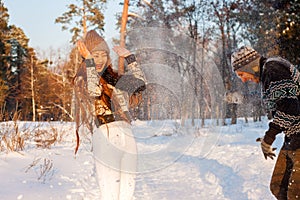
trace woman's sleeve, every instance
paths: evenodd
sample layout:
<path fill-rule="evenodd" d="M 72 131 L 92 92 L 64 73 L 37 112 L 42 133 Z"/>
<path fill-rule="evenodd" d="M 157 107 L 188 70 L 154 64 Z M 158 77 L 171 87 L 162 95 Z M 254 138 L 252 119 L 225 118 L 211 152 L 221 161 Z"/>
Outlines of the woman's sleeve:
<path fill-rule="evenodd" d="M 146 79 L 144 74 L 137 62 L 135 56 L 132 54 L 126 57 L 125 58 L 125 59 L 128 65 L 128 73 L 125 73 L 127 74 L 121 76 L 117 83 L 115 87 L 119 89 L 127 92 L 130 94 L 132 94 L 140 92 L 146 89 Z"/>

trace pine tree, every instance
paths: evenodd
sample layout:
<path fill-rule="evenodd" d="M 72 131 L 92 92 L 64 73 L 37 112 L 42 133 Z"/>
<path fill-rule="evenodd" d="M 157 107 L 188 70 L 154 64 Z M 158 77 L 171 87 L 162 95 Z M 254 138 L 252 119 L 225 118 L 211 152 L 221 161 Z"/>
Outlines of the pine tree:
<path fill-rule="evenodd" d="M 282 1 L 277 1 L 272 5 L 278 14 L 276 22 L 277 33 L 279 49 L 279 54 L 289 60 L 294 64 L 300 65 L 300 35 L 299 37 L 300 29 L 300 18 L 299 14 L 300 10 L 300 2 L 296 0 L 286 1 L 280 0 Z"/>
<path fill-rule="evenodd" d="M 104 3 L 106 3 L 106 0 L 75 0 L 79 3 L 75 4 L 68 4 L 68 10 L 59 17 L 55 19 L 55 23 L 58 23 L 62 24 L 62 30 L 69 30 L 73 35 L 71 41 L 73 43 L 75 43 L 79 37 L 84 35 L 87 31 L 87 29 L 97 29 L 98 32 L 102 33 L 104 29 L 104 16 L 103 12 L 104 8 Z"/>
<path fill-rule="evenodd" d="M 28 99 L 26 98 L 25 91 L 23 91 L 23 88 L 30 88 L 26 81 L 26 77 L 28 72 L 28 67 L 30 62 L 30 58 L 35 55 L 34 50 L 28 46 L 29 39 L 25 34 L 22 29 L 13 25 L 8 25 L 9 16 L 7 8 L 5 8 L 4 4 L 0 2 L 0 16 L 1 14 L 0 23 L 0 48 L 1 56 L 0 65 L 1 69 L 0 74 L 1 81 L 0 82 L 3 87 L 8 89 L 6 90 L 0 91 L 5 95 L 1 95 L 2 100 L 3 104 L 0 105 L 2 110 L 2 114 L 5 115 L 6 120 L 10 120 L 15 112 L 19 112 L 23 109 L 28 107 Z M 24 116 L 26 112 L 22 112 L 23 118 Z M 4 119 L 2 115 L 2 120 Z"/>
<path fill-rule="evenodd" d="M 6 7 L 4 7 L 4 5 L 1 0 L 0 1 L 0 112 L 1 110 L 0 116 L 0 120 L 2 120 L 4 118 L 3 113 L 4 115 L 5 104 L 5 100 L 7 96 L 8 90 L 9 89 L 8 86 L 5 74 L 5 67 L 7 59 L 7 57 L 5 47 L 5 34 L 8 29 L 8 21 L 9 15 Z"/>

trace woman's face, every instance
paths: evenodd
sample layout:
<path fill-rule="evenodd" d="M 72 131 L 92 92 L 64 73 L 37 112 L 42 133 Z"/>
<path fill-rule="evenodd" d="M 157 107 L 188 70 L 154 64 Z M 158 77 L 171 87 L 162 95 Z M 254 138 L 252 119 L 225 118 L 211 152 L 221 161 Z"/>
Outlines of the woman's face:
<path fill-rule="evenodd" d="M 108 56 L 106 51 L 95 51 L 91 52 L 91 54 L 93 58 L 96 65 L 96 69 L 99 73 L 100 72 L 106 67 L 108 60 Z"/>

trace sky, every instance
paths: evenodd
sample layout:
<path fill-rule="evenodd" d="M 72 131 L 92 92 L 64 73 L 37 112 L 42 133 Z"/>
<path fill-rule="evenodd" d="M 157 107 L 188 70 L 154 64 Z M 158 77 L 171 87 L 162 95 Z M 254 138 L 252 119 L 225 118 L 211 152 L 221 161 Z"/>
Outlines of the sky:
<path fill-rule="evenodd" d="M 56 18 L 61 16 L 65 12 L 67 11 L 67 5 L 71 3 L 76 3 L 75 0 L 70 1 L 66 0 L 1 0 L 4 2 L 4 6 L 8 9 L 9 16 L 9 24 L 22 28 L 26 35 L 29 39 L 29 46 L 40 49 L 46 50 L 50 47 L 56 49 L 70 44 L 69 42 L 71 39 L 71 35 L 68 30 L 64 31 L 61 30 L 61 24 L 55 24 L 54 22 Z M 116 13 L 122 12 L 122 6 L 118 4 L 122 0 L 108 0 L 107 7 L 104 13 L 105 15 L 105 26 L 104 28 L 105 32 L 104 34 L 105 38 L 110 38 L 118 33 L 115 29 L 116 19 L 115 17 Z"/>

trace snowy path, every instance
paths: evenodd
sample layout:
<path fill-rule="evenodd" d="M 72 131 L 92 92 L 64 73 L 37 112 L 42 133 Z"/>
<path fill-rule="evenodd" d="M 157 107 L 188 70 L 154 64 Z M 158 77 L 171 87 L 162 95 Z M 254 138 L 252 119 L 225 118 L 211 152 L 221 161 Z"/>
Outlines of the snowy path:
<path fill-rule="evenodd" d="M 199 134 L 187 149 L 173 149 L 166 155 L 171 157 L 171 162 L 167 159 L 168 165 L 164 165 L 163 157 L 159 157 L 150 161 L 155 170 L 139 173 L 136 178 L 136 188 L 134 196 L 134 200 L 172 200 L 183 199 L 192 200 L 197 199 L 216 200 L 220 199 L 237 200 L 274 200 L 268 186 L 275 161 L 265 160 L 255 139 L 263 134 L 266 127 L 265 122 L 246 124 L 242 123 L 232 126 L 223 126 L 216 143 L 204 143 L 207 134 Z M 29 200 L 50 199 L 54 200 L 61 199 L 90 200 L 99 199 L 100 192 L 95 178 L 94 161 L 88 142 L 80 147 L 78 155 L 74 158 L 74 137 L 68 141 L 54 146 L 50 149 L 29 148 L 19 153 L 0 153 L 0 199 L 9 200 Z M 165 147 L 167 143 L 175 138 L 179 139 L 183 136 L 168 136 L 167 132 L 171 130 L 165 127 L 159 131 L 164 133 L 148 140 L 138 141 L 138 148 L 141 153 L 156 151 Z M 140 123 L 135 128 L 139 131 L 145 131 L 146 124 Z M 47 162 L 53 165 L 48 170 L 44 168 Z M 275 146 L 280 147 L 281 139 L 277 139 Z M 204 150 L 204 146 L 210 144 L 209 150 Z"/>
<path fill-rule="evenodd" d="M 182 157 L 168 167 L 148 174 L 142 174 L 137 177 L 137 183 L 135 199 L 162 199 L 166 200 L 177 199 L 186 199 L 193 200 L 200 199 L 215 200 L 219 199 L 242 200 L 273 200 L 274 198 L 271 194 L 268 186 L 272 171 L 273 166 L 275 162 L 270 160 L 266 161 L 263 157 L 258 145 L 254 141 L 260 135 L 253 132 L 262 130 L 256 128 L 248 133 L 252 135 L 243 135 L 252 128 L 246 126 L 246 132 L 242 131 L 240 133 L 230 132 L 238 127 L 231 127 L 225 127 L 219 140 L 207 155 L 201 156 L 201 150 L 198 149 L 202 144 L 202 140 L 199 136 L 192 145 L 182 156 Z"/>
<path fill-rule="evenodd" d="M 238 200 L 255 199 L 259 199 L 264 200 L 273 199 L 268 188 L 268 179 L 271 170 L 261 169 L 265 163 L 260 164 L 256 162 L 258 153 L 251 153 L 245 152 L 245 149 L 240 152 L 245 159 L 241 160 L 240 158 L 230 160 L 226 154 L 223 160 L 222 158 L 222 154 L 234 153 L 241 150 L 240 148 L 232 147 L 232 151 L 225 150 L 221 147 L 217 147 L 212 153 L 218 154 L 218 161 L 214 156 L 201 159 L 191 155 L 185 155 L 172 165 L 162 170 L 152 173 L 140 175 L 137 179 L 136 199 L 212 199 L 234 199 Z M 272 168 L 272 165 L 268 164 L 266 167 Z M 266 173 L 263 177 L 261 170 Z M 245 162 L 249 162 L 249 164 L 245 164 Z M 254 161 L 255 163 L 250 163 Z"/>

